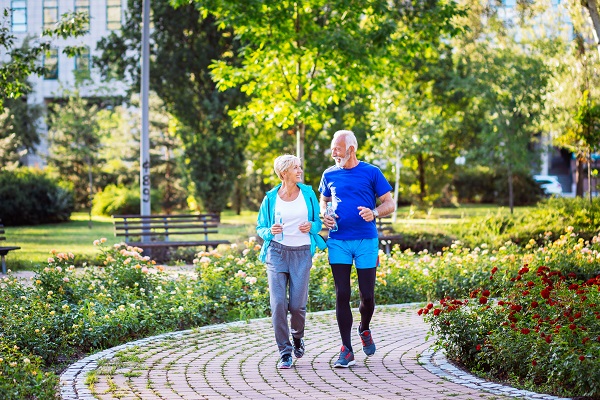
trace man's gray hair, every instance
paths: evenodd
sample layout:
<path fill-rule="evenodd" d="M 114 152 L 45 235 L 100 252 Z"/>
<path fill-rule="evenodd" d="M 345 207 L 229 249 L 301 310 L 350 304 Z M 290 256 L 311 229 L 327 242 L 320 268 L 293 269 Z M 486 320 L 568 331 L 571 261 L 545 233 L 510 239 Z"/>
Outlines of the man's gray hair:
<path fill-rule="evenodd" d="M 295 165 L 301 165 L 301 160 L 295 155 L 286 154 L 278 157 L 274 160 L 274 170 L 279 179 L 283 180 L 281 173 L 287 170 L 291 167 Z"/>
<path fill-rule="evenodd" d="M 333 137 L 332 142 L 336 139 L 340 137 L 344 137 L 345 139 L 346 146 L 346 150 L 348 150 L 350 146 L 353 146 L 356 152 L 358 148 L 358 143 L 354 133 L 352 131 L 348 130 L 340 130 L 335 132 Z"/>

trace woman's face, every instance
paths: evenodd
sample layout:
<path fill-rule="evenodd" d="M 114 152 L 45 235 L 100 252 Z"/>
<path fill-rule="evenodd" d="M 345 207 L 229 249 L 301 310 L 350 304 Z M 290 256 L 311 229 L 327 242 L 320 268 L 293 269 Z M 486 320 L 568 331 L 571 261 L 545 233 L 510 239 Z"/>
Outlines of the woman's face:
<path fill-rule="evenodd" d="M 302 182 L 302 172 L 303 174 L 302 167 L 298 164 L 296 164 L 291 166 L 286 170 L 282 173 L 283 179 L 283 180 L 292 183 Z"/>

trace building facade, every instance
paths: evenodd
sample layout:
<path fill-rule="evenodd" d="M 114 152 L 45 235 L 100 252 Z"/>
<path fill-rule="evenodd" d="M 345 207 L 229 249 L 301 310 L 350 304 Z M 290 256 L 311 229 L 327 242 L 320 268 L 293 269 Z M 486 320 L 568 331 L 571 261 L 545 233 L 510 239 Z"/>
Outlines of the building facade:
<path fill-rule="evenodd" d="M 101 87 L 109 90 L 111 95 L 125 95 L 126 85 L 120 82 L 103 82 L 99 74 L 92 66 L 92 57 L 99 54 L 96 48 L 98 41 L 112 32 L 120 30 L 128 0 L 0 0 L 0 10 L 9 10 L 9 17 L 2 22 L 8 27 L 12 35 L 16 37 L 15 47 L 20 47 L 26 40 L 38 40 L 45 29 L 52 28 L 64 14 L 71 12 L 82 12 L 90 15 L 89 29 L 87 34 L 78 38 L 58 39 L 52 40 L 52 49 L 39 60 L 50 70 L 43 76 L 31 76 L 29 80 L 34 91 L 28 96 L 28 104 L 46 104 L 62 97 L 65 90 L 73 90 L 75 83 L 75 78 L 79 73 L 90 78 L 80 89 L 81 96 L 97 96 Z M 38 125 L 41 132 L 42 143 L 37 150 L 37 154 L 45 154 L 48 149 L 44 139 L 47 129 L 44 121 L 39 121 Z M 84 53 L 75 57 L 69 57 L 62 52 L 65 46 L 84 46 Z M 35 154 L 29 154 L 24 162 L 29 165 L 43 165 L 43 159 Z"/>

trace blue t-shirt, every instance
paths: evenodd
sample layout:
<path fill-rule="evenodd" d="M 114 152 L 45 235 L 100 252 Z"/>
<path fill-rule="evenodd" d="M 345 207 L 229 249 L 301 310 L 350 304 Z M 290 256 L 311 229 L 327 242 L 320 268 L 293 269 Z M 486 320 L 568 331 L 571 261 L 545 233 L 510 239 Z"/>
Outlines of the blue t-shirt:
<path fill-rule="evenodd" d="M 377 205 L 375 200 L 393 189 L 379 168 L 368 163 L 360 161 L 358 165 L 350 169 L 345 169 L 334 166 L 330 167 L 323 173 L 319 187 L 319 192 L 326 197 L 331 197 L 332 207 L 337 215 L 338 231 L 329 233 L 330 239 L 353 240 L 377 238 L 378 234 L 375 221 L 367 222 L 360 216 L 358 206 L 362 206 L 372 209 Z"/>

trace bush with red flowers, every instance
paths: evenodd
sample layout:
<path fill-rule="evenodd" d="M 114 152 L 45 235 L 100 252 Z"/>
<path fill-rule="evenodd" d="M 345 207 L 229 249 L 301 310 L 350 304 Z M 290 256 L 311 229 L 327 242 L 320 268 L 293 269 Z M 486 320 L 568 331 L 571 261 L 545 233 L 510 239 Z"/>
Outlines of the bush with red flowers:
<path fill-rule="evenodd" d="M 438 348 L 444 349 L 448 358 L 492 379 L 508 380 L 514 384 L 529 388 L 539 388 L 563 396 L 586 396 L 600 400 L 600 236 L 588 241 L 579 238 L 570 229 L 557 240 L 540 247 L 532 245 L 523 254 L 515 258 L 513 267 L 495 266 L 488 270 L 490 286 L 473 290 L 468 298 L 454 298 L 446 297 L 419 310 L 431 326 Z"/>

